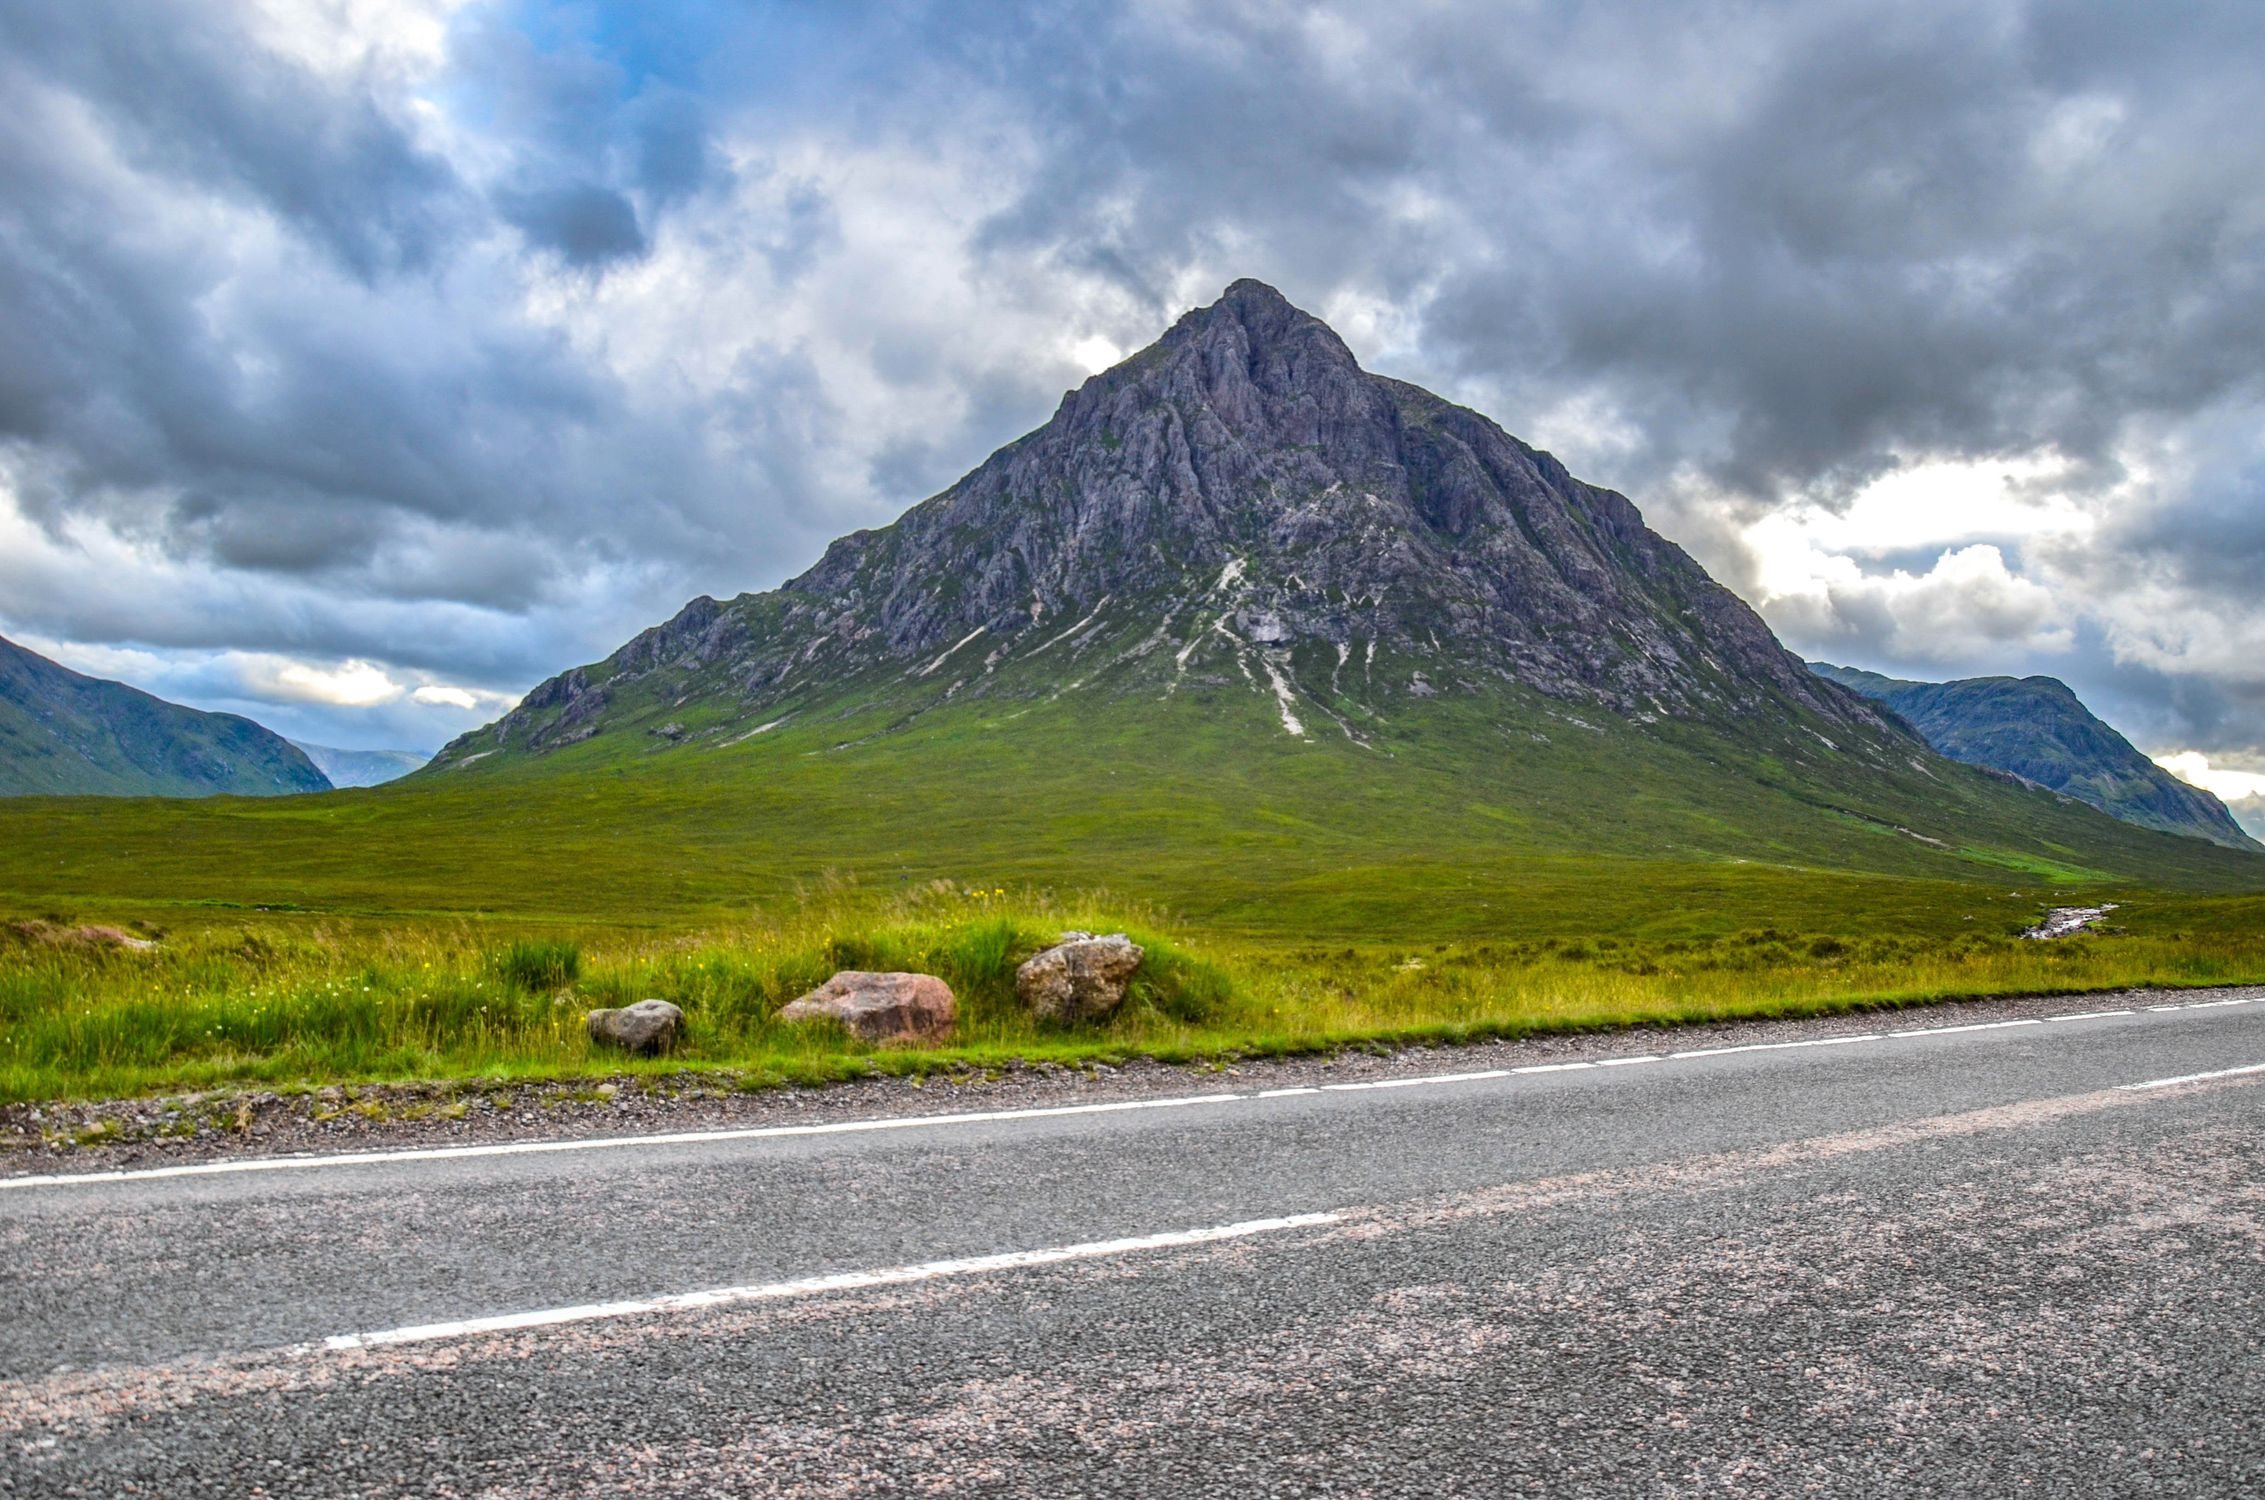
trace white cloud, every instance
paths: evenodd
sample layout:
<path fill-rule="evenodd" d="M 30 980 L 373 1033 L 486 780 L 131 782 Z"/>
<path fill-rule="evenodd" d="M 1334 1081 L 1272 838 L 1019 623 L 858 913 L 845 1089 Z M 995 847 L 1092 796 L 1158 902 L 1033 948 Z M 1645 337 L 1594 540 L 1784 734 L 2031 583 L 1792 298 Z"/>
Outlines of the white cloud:
<path fill-rule="evenodd" d="M 394 701 L 403 695 L 404 687 L 392 679 L 383 668 L 369 661 L 350 660 L 328 668 L 292 661 L 271 662 L 254 660 L 245 664 L 258 674 L 246 683 L 260 696 L 283 700 L 361 708 Z"/>
<path fill-rule="evenodd" d="M 2009 569 L 2003 552 L 1992 544 L 1976 544 L 1941 553 L 1924 573 L 1897 567 L 1884 572 L 1868 572 L 1857 558 L 1810 548 L 1798 556 L 1799 573 L 1787 569 L 1788 556 L 1781 554 L 1760 602 L 1767 617 L 1797 648 L 1815 656 L 1854 641 L 1899 661 L 1967 666 L 2016 652 L 2064 652 L 2074 644 L 2073 618 L 2046 587 Z"/>
<path fill-rule="evenodd" d="M 1068 349 L 1069 357 L 1075 364 L 1089 373 L 1099 373 L 1112 367 L 1123 358 L 1124 351 L 1110 340 L 1097 336 L 1090 336 L 1073 342 Z"/>
<path fill-rule="evenodd" d="M 468 710 L 479 707 L 479 700 L 473 693 L 461 688 L 437 685 L 426 685 L 416 689 L 412 695 L 415 702 L 426 704 L 452 706 Z"/>
<path fill-rule="evenodd" d="M 2155 763 L 2189 784 L 2210 792 L 2230 803 L 2237 800 L 2265 797 L 2265 774 L 2213 767 L 2209 756 L 2201 752 L 2183 750 L 2153 756 Z"/>

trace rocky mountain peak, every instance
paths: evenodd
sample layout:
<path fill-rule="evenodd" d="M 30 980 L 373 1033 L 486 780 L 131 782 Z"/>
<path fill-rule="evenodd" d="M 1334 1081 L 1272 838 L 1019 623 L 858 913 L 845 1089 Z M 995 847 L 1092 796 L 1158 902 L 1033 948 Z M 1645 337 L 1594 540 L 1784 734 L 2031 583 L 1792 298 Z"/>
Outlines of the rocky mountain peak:
<path fill-rule="evenodd" d="M 1902 733 L 1859 698 L 1812 677 L 1744 604 L 1645 524 L 1626 498 L 1585 484 L 1484 417 L 1411 385 L 1367 373 L 1332 329 L 1260 281 L 1239 280 L 1214 304 L 1183 315 L 1159 340 L 1067 394 L 1054 417 L 888 527 L 841 538 L 811 570 L 772 593 L 694 604 L 602 665 L 546 683 L 496 733 L 540 747 L 597 732 L 624 683 L 655 671 L 694 672 L 750 720 L 854 678 L 894 677 L 912 696 L 1052 692 L 1056 675 L 1087 690 L 1170 694 L 1190 673 L 1241 682 L 1279 704 L 1286 733 L 1402 702 L 1511 687 L 1637 719 L 1733 716 L 1766 699 L 1831 722 Z M 1357 655 L 1362 702 L 1341 702 Z"/>

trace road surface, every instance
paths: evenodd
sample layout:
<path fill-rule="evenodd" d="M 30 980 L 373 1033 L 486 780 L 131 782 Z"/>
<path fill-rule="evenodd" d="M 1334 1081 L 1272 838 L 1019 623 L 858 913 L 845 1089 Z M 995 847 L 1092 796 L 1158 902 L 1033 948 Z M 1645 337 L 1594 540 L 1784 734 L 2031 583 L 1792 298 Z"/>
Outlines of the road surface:
<path fill-rule="evenodd" d="M 1198 1089 L 1181 1098 L 653 1138 L 218 1164 L 0 1181 L 0 1494 L 305 1495 L 2260 1495 L 2265 1476 L 2265 1002 L 2202 1001 L 1969 1028 L 1927 1012 L 1758 1047 L 1455 1077 L 1436 1054 L 1350 1088 Z"/>

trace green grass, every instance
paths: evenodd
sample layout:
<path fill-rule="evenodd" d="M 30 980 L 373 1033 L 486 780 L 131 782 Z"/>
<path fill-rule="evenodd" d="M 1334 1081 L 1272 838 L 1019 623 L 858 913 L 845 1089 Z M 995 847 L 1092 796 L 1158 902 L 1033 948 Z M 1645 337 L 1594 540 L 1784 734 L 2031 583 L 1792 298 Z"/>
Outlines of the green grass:
<path fill-rule="evenodd" d="M 631 726 L 536 761 L 505 759 L 368 790 L 285 799 L 0 801 L 0 916 L 131 926 L 162 939 L 147 952 L 0 938 L 0 1098 L 390 1078 L 560 1076 L 624 1066 L 587 1050 L 582 1010 L 655 995 L 685 1006 L 692 1039 L 670 1066 L 732 1067 L 757 1081 L 1034 1058 L 1195 1057 L 1913 1002 L 1948 996 L 2265 980 L 2265 859 L 2144 830 L 1959 767 L 1876 754 L 1859 776 L 1812 737 L 1763 717 L 1736 733 L 1591 715 L 1592 728 L 1530 694 L 1451 695 L 1381 717 L 1348 698 L 1337 706 L 1370 740 L 1360 746 L 1324 721 L 1298 742 L 1245 683 L 1191 677 L 1172 695 L 1009 693 L 918 713 L 887 691 L 798 706 L 776 731 L 672 746 Z M 961 1044 L 947 1055 L 876 1054 L 770 1017 L 837 967 L 923 968 L 946 976 L 965 1005 Z M 1010 1003 L 1011 966 L 1067 926 L 1129 928 L 1153 953 L 1140 996 L 1105 1028 L 1045 1033 Z M 2123 933 L 2039 946 L 2013 940 L 2045 905 L 2120 901 Z M 696 724 L 654 681 L 649 720 Z"/>
<path fill-rule="evenodd" d="M 1217 1058 L 1308 1051 L 1361 1043 L 1471 1040 L 1547 1031 L 1807 1013 L 1982 995 L 2265 980 L 2265 901 L 2195 897 L 2141 909 L 2127 931 L 2044 944 L 2015 939 L 2013 905 L 1950 933 L 1814 932 L 1764 927 L 1711 935 L 1321 946 L 1175 937 L 1161 914 L 1106 895 L 1063 901 L 931 885 L 884 901 L 839 883 L 772 917 L 668 937 L 619 932 L 582 943 L 540 933 L 504 938 L 475 922 L 352 924 L 281 914 L 167 931 L 146 951 L 74 939 L 71 929 L 19 924 L 0 945 L 0 1101 L 353 1080 L 556 1078 L 595 1072 L 723 1068 L 758 1084 L 1040 1059 Z M 944 1052 L 894 1053 L 856 1044 L 828 1026 L 780 1024 L 778 1009 L 840 968 L 907 969 L 942 975 L 962 1004 L 958 1043 Z M 1105 1024 L 1076 1030 L 1038 1025 L 1014 1000 L 1013 968 L 1069 926 L 1128 930 L 1148 951 L 1126 1006 Z M 634 1063 L 589 1044 L 581 1020 L 586 1008 L 666 997 L 688 1013 L 688 1044 L 666 1062 Z M 554 990 L 555 965 L 514 973 L 511 957 L 573 955 L 571 985 Z"/>

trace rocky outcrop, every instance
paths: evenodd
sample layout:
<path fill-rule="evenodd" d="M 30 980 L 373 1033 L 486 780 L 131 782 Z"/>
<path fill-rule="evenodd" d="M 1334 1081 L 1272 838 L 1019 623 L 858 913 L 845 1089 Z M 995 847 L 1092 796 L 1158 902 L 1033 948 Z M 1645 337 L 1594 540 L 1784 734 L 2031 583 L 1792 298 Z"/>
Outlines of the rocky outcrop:
<path fill-rule="evenodd" d="M 780 1009 L 777 1017 L 785 1022 L 832 1021 L 868 1043 L 931 1046 L 950 1042 L 956 1026 L 956 999 L 946 982 L 932 975 L 903 972 L 839 971 L 817 989 Z"/>
<path fill-rule="evenodd" d="M 617 1048 L 638 1055 L 659 1055 L 672 1051 L 683 1033 L 685 1019 L 683 1011 L 671 1002 L 647 998 L 628 1007 L 593 1009 L 586 1018 L 588 1033 L 595 1044 Z"/>
<path fill-rule="evenodd" d="M 1048 1022 L 1073 1024 L 1105 1019 L 1123 1003 L 1129 983 L 1143 960 L 1145 951 L 1122 933 L 1101 936 L 1075 931 L 1064 934 L 1061 942 L 1038 953 L 1018 967 L 1015 980 L 1018 998 L 1038 1018 Z"/>

